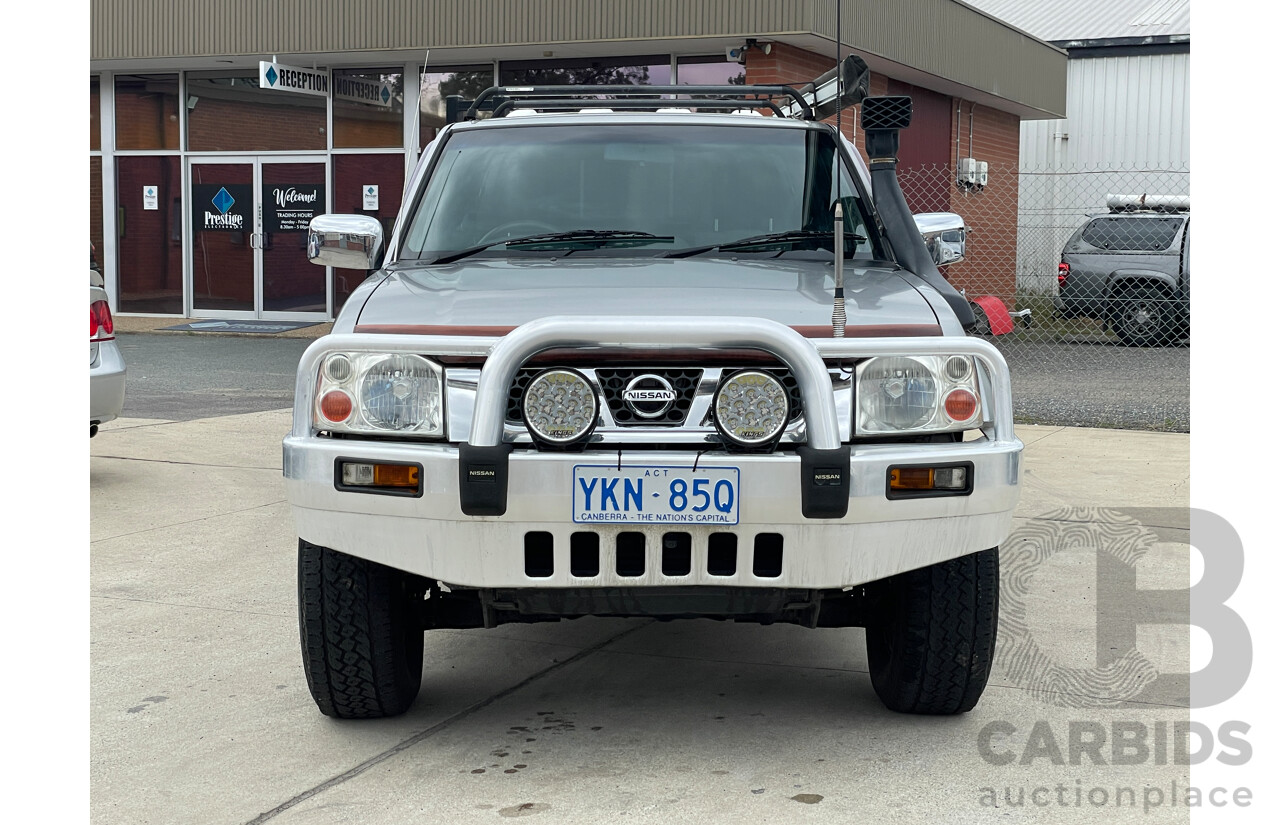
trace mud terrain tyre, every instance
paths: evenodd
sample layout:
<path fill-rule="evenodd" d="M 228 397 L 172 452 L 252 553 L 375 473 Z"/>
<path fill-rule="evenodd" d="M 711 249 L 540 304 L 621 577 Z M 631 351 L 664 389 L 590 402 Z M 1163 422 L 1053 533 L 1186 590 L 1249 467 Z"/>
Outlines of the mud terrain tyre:
<path fill-rule="evenodd" d="M 411 706 L 420 689 L 423 660 L 424 631 L 419 612 L 426 584 L 420 577 L 299 540 L 298 568 L 299 623 L 304 667 L 310 693 L 323 714 L 337 718 L 379 718 L 402 714 Z"/>
<path fill-rule="evenodd" d="M 889 709 L 902 713 L 946 715 L 968 712 L 975 706 L 987 683 L 994 654 L 998 614 L 998 552 L 995 548 L 904 573 L 874 584 L 876 607 L 865 631 L 870 674 L 876 694 Z"/>

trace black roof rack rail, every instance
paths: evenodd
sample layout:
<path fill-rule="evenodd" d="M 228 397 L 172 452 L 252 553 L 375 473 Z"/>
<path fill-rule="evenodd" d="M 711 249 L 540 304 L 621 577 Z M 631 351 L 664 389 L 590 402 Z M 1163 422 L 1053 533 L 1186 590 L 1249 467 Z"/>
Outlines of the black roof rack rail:
<path fill-rule="evenodd" d="M 650 85 L 598 85 L 562 86 L 497 86 L 489 88 L 480 93 L 463 116 L 463 120 L 475 120 L 479 111 L 494 106 L 490 99 L 498 97 L 525 103 L 532 109 L 542 105 L 539 98 L 550 98 L 558 101 L 584 97 L 591 99 L 599 95 L 609 95 L 618 98 L 648 98 L 643 106 L 625 108 L 676 107 L 692 107 L 704 100 L 726 100 L 742 104 L 747 101 L 787 97 L 791 102 L 790 108 L 804 120 L 814 120 L 814 111 L 800 90 L 785 85 L 673 85 L 654 86 Z M 677 99 L 654 97 L 661 95 L 675 95 Z"/>
<path fill-rule="evenodd" d="M 637 99 L 559 98 L 545 98 L 516 100 L 508 98 L 503 100 L 493 111 L 492 118 L 502 118 L 518 107 L 542 110 L 569 110 L 573 111 L 592 108 L 637 111 L 651 111 L 659 109 L 709 109 L 722 110 L 755 109 L 770 109 L 776 116 L 783 117 L 783 111 L 772 100 L 758 99 L 746 99 L 728 100 L 705 98 L 674 100 L 669 98 L 641 100 Z"/>

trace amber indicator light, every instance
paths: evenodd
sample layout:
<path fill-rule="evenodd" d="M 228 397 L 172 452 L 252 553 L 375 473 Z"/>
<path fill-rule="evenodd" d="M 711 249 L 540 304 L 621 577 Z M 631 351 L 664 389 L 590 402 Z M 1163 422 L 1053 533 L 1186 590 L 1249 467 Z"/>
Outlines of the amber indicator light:
<path fill-rule="evenodd" d="M 419 468 L 415 466 L 374 464 L 374 486 L 382 487 L 417 488 L 419 481 Z"/>
<path fill-rule="evenodd" d="M 930 468 L 895 468 L 890 470 L 889 484 L 890 489 L 901 490 L 928 490 L 933 488 L 934 482 L 934 470 Z"/>

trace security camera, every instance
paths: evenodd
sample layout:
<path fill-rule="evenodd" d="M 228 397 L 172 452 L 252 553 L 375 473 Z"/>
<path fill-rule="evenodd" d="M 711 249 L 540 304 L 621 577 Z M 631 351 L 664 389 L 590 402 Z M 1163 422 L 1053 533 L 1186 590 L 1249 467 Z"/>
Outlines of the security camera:
<path fill-rule="evenodd" d="M 771 54 L 773 44 L 769 43 L 760 44 L 756 39 L 752 38 L 747 40 L 743 46 L 735 48 L 731 47 L 726 47 L 726 59 L 730 61 L 735 61 L 741 64 L 745 64 L 747 52 L 752 49 L 756 49 L 766 55 Z"/>

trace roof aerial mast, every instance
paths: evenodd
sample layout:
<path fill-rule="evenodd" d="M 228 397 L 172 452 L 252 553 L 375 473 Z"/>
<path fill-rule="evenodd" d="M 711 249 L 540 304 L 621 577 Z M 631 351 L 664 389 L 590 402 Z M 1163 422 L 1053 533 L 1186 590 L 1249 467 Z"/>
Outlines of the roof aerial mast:
<path fill-rule="evenodd" d="M 836 186 L 836 199 L 833 218 L 834 237 L 833 241 L 834 263 L 834 298 L 832 318 L 833 337 L 842 338 L 845 333 L 846 315 L 843 277 L 844 247 L 843 231 L 844 227 L 843 202 L 841 187 L 841 141 L 843 136 L 841 124 L 841 113 L 843 107 L 838 105 L 836 112 L 837 126 L 836 148 L 833 157 L 833 170 Z M 842 41 L 841 22 L 841 0 L 836 0 L 836 38 L 837 42 L 836 83 L 836 99 L 840 102 L 843 98 L 843 72 L 841 68 L 841 45 Z"/>

